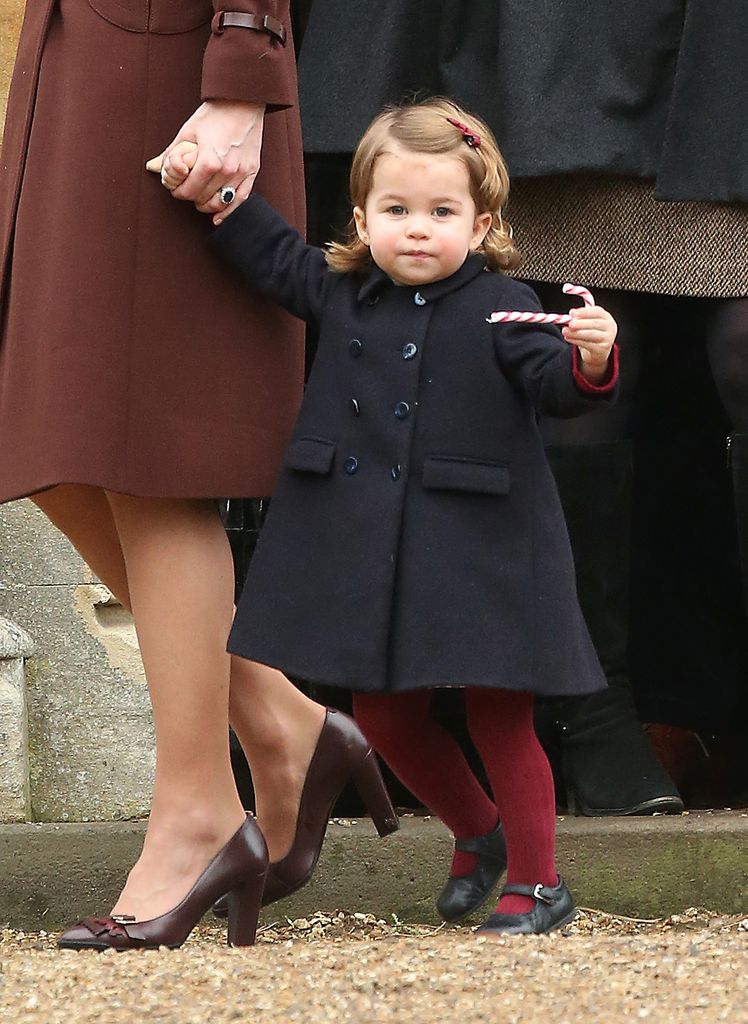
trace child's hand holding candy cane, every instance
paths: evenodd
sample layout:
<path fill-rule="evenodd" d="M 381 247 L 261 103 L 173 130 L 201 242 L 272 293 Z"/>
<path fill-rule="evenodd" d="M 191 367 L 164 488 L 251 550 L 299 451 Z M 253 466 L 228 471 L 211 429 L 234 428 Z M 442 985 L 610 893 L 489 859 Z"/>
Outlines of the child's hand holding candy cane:
<path fill-rule="evenodd" d="M 585 306 L 573 309 L 569 323 L 560 329 L 566 341 L 577 346 L 580 353 L 580 369 L 585 378 L 593 384 L 601 384 L 607 376 L 609 359 L 617 333 L 617 324 L 609 312 L 600 306 Z"/>
<path fill-rule="evenodd" d="M 575 307 L 567 314 L 551 314 L 522 311 L 496 311 L 487 319 L 492 323 L 516 322 L 557 324 L 562 326 L 562 333 L 566 341 L 577 346 L 580 350 L 581 372 L 591 384 L 600 384 L 607 375 L 609 358 L 617 333 L 617 324 L 609 312 L 603 308 L 594 304 L 594 298 L 586 288 L 566 283 L 562 288 L 565 293 L 580 296 L 585 304 L 581 307 Z"/>

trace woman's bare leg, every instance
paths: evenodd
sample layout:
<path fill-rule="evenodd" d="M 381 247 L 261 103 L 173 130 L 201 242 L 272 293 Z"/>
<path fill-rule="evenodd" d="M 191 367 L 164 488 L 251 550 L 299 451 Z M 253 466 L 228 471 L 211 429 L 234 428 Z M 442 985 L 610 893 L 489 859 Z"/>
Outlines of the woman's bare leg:
<path fill-rule="evenodd" d="M 249 762 L 255 795 L 257 818 L 266 840 L 271 861 L 280 860 L 289 850 L 294 838 L 301 794 L 307 771 L 325 719 L 325 708 L 304 695 L 279 671 L 237 656 L 231 656 L 230 720 Z"/>
<path fill-rule="evenodd" d="M 233 612 L 233 572 L 230 549 L 215 506 L 209 501 L 130 497 L 109 492 L 108 497 L 126 563 L 132 609 L 152 701 L 157 753 L 152 807 L 143 849 L 113 910 L 143 920 L 162 914 L 178 904 L 213 856 L 243 823 L 245 815 L 236 790 L 229 756 L 228 713 L 230 661 L 225 649 Z"/>
<path fill-rule="evenodd" d="M 87 485 L 63 484 L 32 496 L 32 500 L 67 538 L 92 570 L 126 609 L 130 611 L 130 597 L 124 558 L 109 502 L 102 488 Z"/>
<path fill-rule="evenodd" d="M 250 765 L 255 793 L 257 815 L 265 833 L 271 860 L 279 860 L 288 852 L 295 832 L 299 801 L 307 770 L 324 721 L 325 709 L 307 697 L 278 671 L 237 657 L 231 657 L 230 719 Z M 62 485 L 35 496 L 33 500 L 70 541 L 86 562 L 125 607 L 130 609 L 130 598 L 124 557 L 111 508 L 103 489 L 88 486 Z M 165 596 L 170 587 L 168 580 L 162 588 Z"/>

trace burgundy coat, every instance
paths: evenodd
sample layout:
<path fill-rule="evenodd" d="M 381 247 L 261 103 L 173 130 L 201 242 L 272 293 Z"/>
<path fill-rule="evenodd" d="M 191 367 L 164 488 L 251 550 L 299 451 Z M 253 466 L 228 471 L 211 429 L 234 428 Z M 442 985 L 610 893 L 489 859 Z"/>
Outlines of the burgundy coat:
<path fill-rule="evenodd" d="M 27 5 L 10 94 L 0 173 L 0 300 L 4 319 L 0 345 L 0 502 L 64 482 L 86 483 L 136 495 L 185 497 L 269 494 L 300 400 L 303 377 L 303 339 L 300 325 L 265 299 L 241 289 L 203 244 L 212 224 L 189 203 L 174 201 L 143 162 L 163 149 L 203 98 L 227 98 L 267 103 L 261 170 L 255 185 L 297 225 L 303 225 L 304 204 L 293 48 L 287 0 L 33 0 Z M 215 10 L 248 11 L 281 19 L 290 35 L 285 48 L 265 33 L 239 28 L 210 31 Z"/>
<path fill-rule="evenodd" d="M 215 233 L 215 244 L 244 275 L 290 311 L 319 326 L 320 340 L 301 412 L 252 562 L 229 640 L 230 651 L 304 679 L 363 691 L 400 690 L 456 685 L 503 688 L 552 695 L 578 695 L 604 688 L 605 680 L 580 611 L 568 534 L 536 421 L 536 414 L 564 417 L 590 412 L 616 397 L 615 372 L 606 386 L 594 387 L 580 377 L 573 352 L 555 327 L 510 323 L 493 326 L 485 320 L 493 309 L 540 309 L 532 290 L 501 274 L 485 272 L 483 257 L 473 254 L 451 277 L 420 287 L 397 287 L 377 268 L 365 277 L 330 271 L 319 248 L 307 246 L 262 199 L 252 197 Z"/>

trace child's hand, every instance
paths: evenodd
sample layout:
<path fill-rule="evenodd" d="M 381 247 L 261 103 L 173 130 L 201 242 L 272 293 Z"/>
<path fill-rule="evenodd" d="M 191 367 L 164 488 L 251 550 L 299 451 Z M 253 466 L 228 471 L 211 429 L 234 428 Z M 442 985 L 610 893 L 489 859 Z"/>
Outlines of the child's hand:
<path fill-rule="evenodd" d="M 162 183 L 168 190 L 172 191 L 184 182 L 197 161 L 197 146 L 194 142 L 184 141 L 172 147 L 169 151 L 151 159 L 146 164 L 146 170 L 160 174 Z"/>
<path fill-rule="evenodd" d="M 617 334 L 617 324 L 609 312 L 600 306 L 584 306 L 570 310 L 571 322 L 562 328 L 562 334 L 568 342 L 577 346 L 580 352 L 582 373 L 592 384 L 600 384 L 607 374 L 609 357 Z"/>

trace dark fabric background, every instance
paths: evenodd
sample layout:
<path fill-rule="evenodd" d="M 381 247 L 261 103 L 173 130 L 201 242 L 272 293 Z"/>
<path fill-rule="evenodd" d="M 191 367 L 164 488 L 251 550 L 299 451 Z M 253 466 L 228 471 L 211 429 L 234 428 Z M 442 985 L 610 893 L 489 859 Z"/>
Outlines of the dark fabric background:
<path fill-rule="evenodd" d="M 748 136 L 744 113 L 748 95 L 748 4 L 743 0 L 630 0 L 615 4 L 592 0 L 424 0 L 318 0 L 312 5 L 298 68 L 305 150 L 311 153 L 350 152 L 375 112 L 384 104 L 418 94 L 446 94 L 482 116 L 494 130 L 514 177 L 589 171 L 656 178 L 658 199 L 748 200 Z"/>

